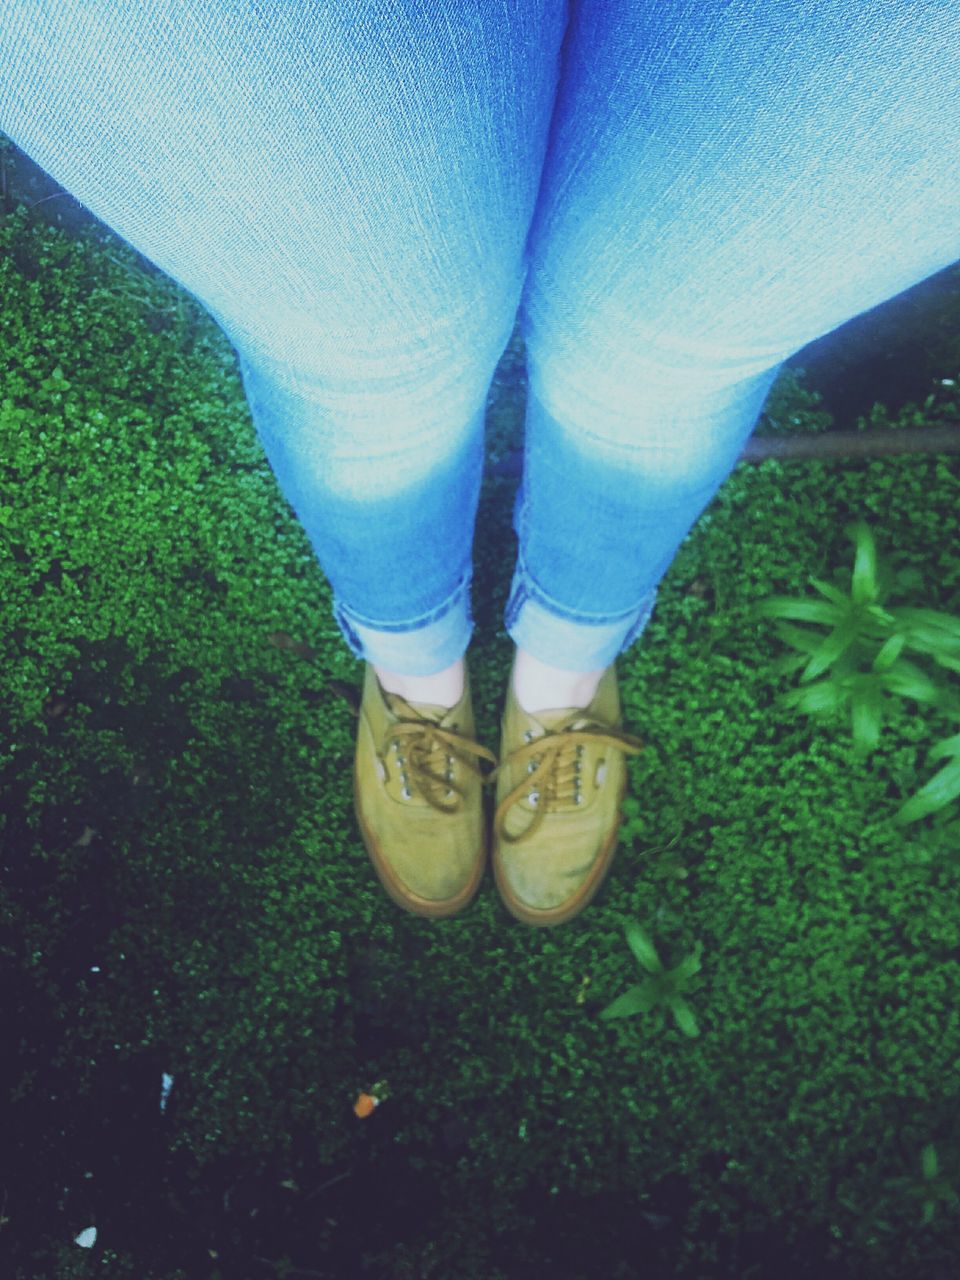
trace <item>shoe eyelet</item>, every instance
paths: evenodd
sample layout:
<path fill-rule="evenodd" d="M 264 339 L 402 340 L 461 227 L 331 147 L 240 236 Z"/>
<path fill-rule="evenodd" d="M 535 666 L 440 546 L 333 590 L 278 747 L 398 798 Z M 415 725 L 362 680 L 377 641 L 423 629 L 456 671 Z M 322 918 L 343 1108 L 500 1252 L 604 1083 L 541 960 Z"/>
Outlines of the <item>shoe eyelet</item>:
<path fill-rule="evenodd" d="M 531 742 L 534 738 L 534 732 L 530 730 L 525 731 L 523 736 L 526 743 Z"/>
<path fill-rule="evenodd" d="M 401 796 L 406 800 L 410 800 L 412 797 L 411 793 L 408 787 L 404 786 L 401 790 Z"/>
<path fill-rule="evenodd" d="M 540 798 L 540 792 L 534 790 L 529 793 L 527 798 L 529 803 L 534 806 L 536 806 Z"/>

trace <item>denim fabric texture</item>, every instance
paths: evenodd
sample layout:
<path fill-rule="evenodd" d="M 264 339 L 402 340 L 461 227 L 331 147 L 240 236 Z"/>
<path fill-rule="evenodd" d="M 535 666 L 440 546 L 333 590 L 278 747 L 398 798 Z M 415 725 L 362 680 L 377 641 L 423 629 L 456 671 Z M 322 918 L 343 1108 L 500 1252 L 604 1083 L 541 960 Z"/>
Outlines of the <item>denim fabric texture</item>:
<path fill-rule="evenodd" d="M 505 622 L 511 638 L 540 660 L 579 671 L 605 666 L 643 633 L 670 561 L 735 464 L 785 358 L 818 337 L 960 258 L 960 41 L 954 0 L 288 0 L 6 0 L 0 12 L 0 129 L 113 230 L 190 292 L 220 325 L 235 349 L 253 423 L 279 486 L 301 522 L 333 591 L 336 620 L 354 655 L 403 674 L 432 674 L 460 657 L 471 639 L 471 551 L 482 469 L 484 412 L 491 379 L 519 315 L 528 361 L 524 472 L 514 516 L 520 547 Z"/>

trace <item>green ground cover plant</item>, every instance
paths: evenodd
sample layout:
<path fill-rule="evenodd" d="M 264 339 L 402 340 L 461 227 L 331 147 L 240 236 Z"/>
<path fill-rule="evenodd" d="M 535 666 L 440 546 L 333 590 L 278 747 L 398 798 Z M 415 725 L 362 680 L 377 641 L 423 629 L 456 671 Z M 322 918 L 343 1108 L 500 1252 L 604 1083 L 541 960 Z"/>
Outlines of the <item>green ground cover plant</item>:
<path fill-rule="evenodd" d="M 376 883 L 353 822 L 350 782 L 359 666 L 339 640 L 324 579 L 257 443 L 229 345 L 199 306 L 102 228 L 71 237 L 12 205 L 0 220 L 0 955 L 3 1009 L 0 1261 L 11 1277 L 375 1276 L 406 1277 L 845 1277 L 946 1280 L 957 1263 L 960 1172 L 960 914 L 955 803 L 897 822 L 897 812 L 926 786 L 949 701 L 891 688 L 880 734 L 837 698 L 833 721 L 780 701 L 822 634 L 784 669 L 786 634 L 757 607 L 770 598 L 804 599 L 810 584 L 850 585 L 850 527 L 866 527 L 899 573 L 896 609 L 960 614 L 958 459 L 943 456 L 739 466 L 679 550 L 644 638 L 619 664 L 626 724 L 647 746 L 629 765 L 631 786 L 616 866 L 595 905 L 562 930 L 527 930 L 505 913 L 490 879 L 464 916 L 434 923 L 400 913 Z M 500 627 L 514 550 L 509 517 L 515 483 L 490 471 L 480 504 L 471 667 L 480 740 L 495 746 L 510 646 Z M 522 348 L 515 334 L 492 388 L 487 421 L 491 464 L 516 445 L 522 413 Z M 760 431 L 824 431 L 830 422 L 795 373 L 785 370 L 769 399 Z M 862 427 L 887 431 L 960 417 L 953 388 L 891 417 L 879 404 Z M 888 677 L 907 654 L 873 616 L 866 669 Z M 846 679 L 852 641 L 813 678 Z M 383 1101 L 361 1120 L 353 1102 L 374 1087 Z M 850 724 L 868 733 L 869 753 L 850 751 Z"/>

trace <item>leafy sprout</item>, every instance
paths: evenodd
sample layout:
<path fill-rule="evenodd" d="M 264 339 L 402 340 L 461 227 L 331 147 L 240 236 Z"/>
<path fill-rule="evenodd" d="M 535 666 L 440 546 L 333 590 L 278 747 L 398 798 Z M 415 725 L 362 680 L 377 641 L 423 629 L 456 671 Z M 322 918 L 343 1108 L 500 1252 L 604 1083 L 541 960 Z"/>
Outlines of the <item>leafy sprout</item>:
<path fill-rule="evenodd" d="M 818 600 L 773 596 L 754 605 L 753 617 L 818 623 L 831 628 L 826 637 L 779 620 L 776 626 L 778 636 L 801 653 L 778 659 L 773 668 L 779 674 L 791 674 L 803 667 L 799 680 L 812 683 L 781 695 L 778 703 L 817 717 L 849 713 L 855 754 L 862 759 L 877 748 L 889 694 L 925 703 L 960 718 L 960 705 L 953 691 L 902 655 L 910 650 L 930 658 L 947 670 L 960 672 L 960 617 L 923 608 L 887 607 L 886 600 L 893 588 L 912 589 L 919 584 L 914 569 L 892 572 L 878 563 L 873 533 L 862 518 L 844 530 L 857 545 L 849 595 L 811 575 L 808 581 L 825 599 Z M 943 808 L 960 795 L 960 733 L 934 744 L 929 753 L 929 760 L 948 758 L 950 762 L 893 816 L 902 825 Z"/>
<path fill-rule="evenodd" d="M 960 1207 L 960 1197 L 954 1187 L 939 1170 L 938 1160 L 934 1144 L 928 1143 L 921 1152 L 922 1178 L 911 1175 L 887 1179 L 885 1185 L 891 1191 L 896 1193 L 905 1200 L 914 1200 L 922 1203 L 921 1225 L 926 1226 L 934 1219 L 940 1201 L 950 1205 L 955 1209 Z"/>
<path fill-rule="evenodd" d="M 604 1009 L 599 1016 L 606 1020 L 647 1012 L 658 1006 L 669 1008 L 681 1032 L 694 1038 L 700 1034 L 693 1012 L 682 995 L 693 975 L 699 971 L 703 944 L 697 943 L 692 953 L 686 957 L 672 970 L 665 970 L 652 941 L 639 924 L 629 921 L 624 924 L 628 944 L 640 966 L 650 975 L 641 983 L 630 988 Z"/>

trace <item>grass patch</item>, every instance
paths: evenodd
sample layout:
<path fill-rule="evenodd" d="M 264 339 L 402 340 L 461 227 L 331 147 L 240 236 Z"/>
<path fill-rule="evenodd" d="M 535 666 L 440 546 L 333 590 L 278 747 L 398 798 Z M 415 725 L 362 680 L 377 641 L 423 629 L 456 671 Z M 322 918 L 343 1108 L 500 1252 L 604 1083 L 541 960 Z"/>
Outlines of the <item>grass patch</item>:
<path fill-rule="evenodd" d="M 865 516 L 883 554 L 922 573 L 920 605 L 960 613 L 956 456 L 739 465 L 679 550 L 644 638 L 619 663 L 627 727 L 648 745 L 629 765 L 632 794 L 615 869 L 594 906 L 560 931 L 527 930 L 504 911 L 490 877 L 466 915 L 436 924 L 400 913 L 377 884 L 354 825 L 350 790 L 354 721 L 339 688 L 362 677 L 330 617 L 330 591 L 257 443 L 228 342 L 193 300 L 103 229 L 70 238 L 16 208 L 0 219 L 0 598 L 0 851 L 0 953 L 5 971 L 0 1255 L 11 1277 L 192 1276 L 553 1277 L 947 1277 L 958 1253 L 958 1219 L 945 1190 L 960 1185 L 958 1106 L 960 923 L 955 807 L 903 830 L 893 812 L 926 781 L 925 746 L 946 732 L 935 708 L 899 704 L 869 760 L 852 759 L 848 727 L 820 725 L 774 706 L 786 683 L 771 670 L 784 651 L 771 625 L 747 621 L 758 599 L 807 594 L 807 576 L 850 582 L 849 521 Z M 515 548 L 509 520 L 515 481 L 489 474 L 481 498 L 474 595 L 478 629 L 470 657 L 480 739 L 495 748 L 510 645 L 500 627 Z M 683 990 L 700 1035 L 686 1036 L 666 1009 L 606 1022 L 598 1013 L 639 977 L 623 926 L 639 922 L 668 970 L 700 948 L 701 967 Z M 516 446 L 522 414 L 522 347 L 515 334 L 490 392 L 490 460 Z M 796 374 L 785 371 L 767 402 L 762 431 L 824 431 L 830 424 Z M 945 391 L 933 406 L 872 414 L 873 431 L 958 416 Z M 385 1079 L 391 1096 L 366 1120 L 354 1116 L 356 1094 Z M 94 1224 L 98 1241 L 86 1250 L 73 1237 Z M 174 1081 L 161 1111 L 162 1073 Z"/>

